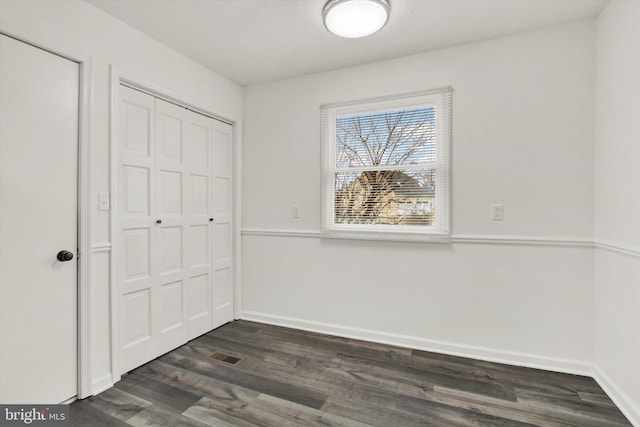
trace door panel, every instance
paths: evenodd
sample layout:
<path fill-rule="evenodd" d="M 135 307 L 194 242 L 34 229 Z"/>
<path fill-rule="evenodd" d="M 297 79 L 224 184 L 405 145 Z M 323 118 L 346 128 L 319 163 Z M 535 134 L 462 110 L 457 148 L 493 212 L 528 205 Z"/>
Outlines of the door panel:
<path fill-rule="evenodd" d="M 124 343 L 124 347 L 127 348 L 134 346 L 139 343 L 148 340 L 151 334 L 150 311 L 150 292 L 148 287 L 144 287 L 139 290 L 134 290 L 130 289 L 124 296 L 123 300 L 125 308 L 124 312 L 125 316 L 124 321 L 128 326 L 125 331 Z"/>
<path fill-rule="evenodd" d="M 210 250 L 209 237 L 210 229 L 208 224 L 206 225 L 192 225 L 190 228 L 190 267 L 193 269 L 197 269 L 208 268 L 210 261 Z"/>
<path fill-rule="evenodd" d="M 182 181 L 183 176 L 181 171 L 174 171 L 160 170 L 159 195 L 159 213 L 160 217 L 175 216 L 181 216 L 183 211 L 183 185 Z"/>
<path fill-rule="evenodd" d="M 218 121 L 213 121 L 213 162 L 214 166 L 213 179 L 213 206 L 215 219 L 213 237 L 214 246 L 213 257 L 213 297 L 214 305 L 213 324 L 214 328 L 233 320 L 233 251 L 232 178 L 232 126 Z"/>
<path fill-rule="evenodd" d="M 123 231 L 123 254 L 125 255 L 123 264 L 124 270 L 124 279 L 127 284 L 139 281 L 145 281 L 150 278 L 150 266 L 151 262 L 150 257 L 150 233 L 147 227 L 142 229 L 127 229 Z"/>
<path fill-rule="evenodd" d="M 182 271 L 183 265 L 182 252 L 183 254 L 183 232 L 182 227 L 165 227 L 160 230 L 160 251 L 162 255 L 160 259 L 160 274 L 167 275 L 174 273 L 178 273 Z"/>
<path fill-rule="evenodd" d="M 150 180 L 150 168 L 147 166 L 138 167 L 129 165 L 123 167 L 125 196 L 123 206 L 123 211 L 132 216 L 138 215 L 147 219 L 150 214 L 149 194 Z"/>
<path fill-rule="evenodd" d="M 155 255 L 153 249 L 157 244 L 153 228 L 155 224 L 155 201 L 152 194 L 151 185 L 155 178 L 154 158 L 155 122 L 155 104 L 153 99 L 140 92 L 121 86 L 120 95 L 120 117 L 119 151 L 120 157 L 119 174 L 120 190 L 118 219 L 120 231 L 117 246 L 119 250 L 119 284 L 121 297 L 119 318 L 122 341 L 121 368 L 124 373 L 153 358 L 153 306 L 156 296 L 153 291 Z"/>
<path fill-rule="evenodd" d="M 211 256 L 212 234 L 212 221 L 210 221 L 212 210 L 211 182 L 212 176 L 211 166 L 212 138 L 212 119 L 188 110 L 187 121 L 188 148 L 189 152 L 187 165 L 189 186 L 191 197 L 187 217 L 189 226 L 188 241 L 188 257 L 189 261 L 188 278 L 188 310 L 187 314 L 189 333 L 191 339 L 212 330 L 212 284 L 211 277 L 212 263 Z"/>
<path fill-rule="evenodd" d="M 158 255 L 157 273 L 156 277 L 160 299 L 157 307 L 154 307 L 154 324 L 158 327 L 154 348 L 155 357 L 183 344 L 188 340 L 186 318 L 185 284 L 188 279 L 184 267 L 186 259 L 185 246 L 187 222 L 185 216 L 185 209 L 190 203 L 190 195 L 187 189 L 185 179 L 185 165 L 183 161 L 187 147 L 185 141 L 186 109 L 155 98 L 156 121 L 155 125 L 158 132 L 156 136 L 157 155 L 156 166 L 158 173 L 156 187 L 157 219 L 162 222 L 156 225 L 155 231 L 158 236 L 158 245 L 155 249 Z"/>
<path fill-rule="evenodd" d="M 161 328 L 161 333 L 164 334 L 184 326 L 183 317 L 183 282 L 179 279 L 178 281 L 167 283 L 161 285 L 162 307 L 162 315 L 160 316 Z M 185 337 L 179 345 L 187 341 Z"/>
<path fill-rule="evenodd" d="M 64 262 L 57 261 L 56 255 L 61 249 L 77 254 L 77 171 L 79 80 L 79 65 L 74 62 L 0 34 L 0 349 L 0 403 L 59 403 L 77 395 L 77 258 Z"/>

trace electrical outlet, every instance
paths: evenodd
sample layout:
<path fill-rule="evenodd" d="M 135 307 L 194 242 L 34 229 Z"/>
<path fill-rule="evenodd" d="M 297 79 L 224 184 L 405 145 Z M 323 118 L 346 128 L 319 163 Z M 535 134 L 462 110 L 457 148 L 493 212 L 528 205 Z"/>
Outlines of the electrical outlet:
<path fill-rule="evenodd" d="M 502 204 L 493 204 L 492 207 L 492 220 L 495 221 L 502 221 L 504 218 L 504 205 Z"/>
<path fill-rule="evenodd" d="M 292 218 L 297 218 L 295 219 L 301 218 L 301 207 L 298 205 L 293 205 L 292 208 Z"/>
<path fill-rule="evenodd" d="M 110 196 L 109 192 L 98 192 L 98 210 L 102 211 L 106 211 L 110 210 Z"/>

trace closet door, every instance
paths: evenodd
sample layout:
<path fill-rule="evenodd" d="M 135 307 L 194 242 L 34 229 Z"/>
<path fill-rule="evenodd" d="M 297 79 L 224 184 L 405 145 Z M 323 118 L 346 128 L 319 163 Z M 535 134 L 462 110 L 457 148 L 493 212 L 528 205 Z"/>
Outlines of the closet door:
<path fill-rule="evenodd" d="M 154 309 L 158 300 L 154 278 L 157 274 L 154 267 L 157 263 L 155 250 L 157 246 L 155 229 L 156 225 L 155 192 L 151 184 L 155 182 L 155 98 L 121 85 L 120 89 L 118 155 L 119 210 L 117 214 L 119 227 L 116 246 L 119 253 L 118 262 L 119 305 L 121 372 L 126 372 L 146 362 L 154 357 L 154 336 L 157 331 L 153 322 L 155 316 Z"/>
<path fill-rule="evenodd" d="M 212 330 L 212 253 L 213 213 L 212 188 L 212 129 L 213 119 L 187 110 L 187 127 L 188 155 L 186 156 L 188 192 L 190 193 L 190 202 L 186 207 L 186 217 L 187 227 L 185 231 L 187 239 L 187 254 L 186 271 L 188 283 L 186 291 L 187 309 L 187 323 L 189 340 Z"/>
<path fill-rule="evenodd" d="M 213 243 L 213 302 L 214 306 L 213 321 L 213 327 L 215 328 L 233 320 L 234 287 L 233 282 L 233 253 L 234 249 L 233 240 L 233 193 L 232 172 L 233 158 L 232 143 L 233 137 L 231 125 L 212 119 L 213 133 L 213 214 L 214 220 Z"/>
<path fill-rule="evenodd" d="M 231 185 L 231 126 L 125 86 L 120 86 L 119 183 L 118 239 L 120 300 L 121 372 L 126 372 L 209 331 L 214 328 L 233 319 L 233 305 Z"/>
<path fill-rule="evenodd" d="M 152 268 L 155 296 L 152 300 L 152 325 L 154 340 L 154 354 L 159 355 L 183 344 L 188 340 L 186 317 L 187 303 L 185 297 L 189 279 L 187 265 L 189 261 L 186 254 L 192 196 L 188 186 L 188 166 L 191 155 L 189 151 L 190 145 L 187 140 L 187 129 L 186 109 L 155 98 L 156 116 L 156 175 L 151 187 L 156 189 L 155 230 L 157 246 L 151 249 L 156 253 L 156 262 Z M 207 200 L 209 195 L 205 193 L 197 196 Z"/>

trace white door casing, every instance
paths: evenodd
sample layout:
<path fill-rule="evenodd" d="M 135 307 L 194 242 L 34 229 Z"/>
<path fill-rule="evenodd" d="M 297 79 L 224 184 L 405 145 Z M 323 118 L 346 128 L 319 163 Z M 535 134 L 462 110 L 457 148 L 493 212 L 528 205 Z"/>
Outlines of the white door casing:
<path fill-rule="evenodd" d="M 78 220 L 77 213 L 79 100 L 80 64 L 0 34 L 0 173 L 0 348 L 0 403 L 59 403 L 75 396 L 77 392 L 77 272 Z M 74 253 L 74 258 L 66 262 L 57 261 L 56 255 L 61 249 Z"/>
<path fill-rule="evenodd" d="M 216 320 L 229 316 L 222 324 L 233 319 L 231 257 L 233 247 L 231 237 L 222 234 L 221 252 L 216 252 L 218 223 L 213 221 L 219 211 L 224 234 L 231 225 L 231 203 L 219 208 L 214 183 L 215 152 L 231 149 L 231 141 L 220 136 L 221 122 L 131 88 L 120 85 L 118 166 L 120 199 L 119 206 L 119 278 L 120 332 L 122 344 L 120 372 L 126 372 L 214 328 L 213 308 L 217 297 L 213 285 L 219 269 L 222 283 L 231 285 L 231 292 L 224 291 L 219 298 L 226 298 L 226 302 L 215 305 L 225 307 Z M 230 178 L 231 168 L 229 163 L 220 172 L 221 179 Z M 228 127 L 227 135 L 231 135 L 231 125 L 221 124 Z M 232 197 L 230 191 L 220 200 Z M 221 264 L 213 270 L 219 257 Z"/>

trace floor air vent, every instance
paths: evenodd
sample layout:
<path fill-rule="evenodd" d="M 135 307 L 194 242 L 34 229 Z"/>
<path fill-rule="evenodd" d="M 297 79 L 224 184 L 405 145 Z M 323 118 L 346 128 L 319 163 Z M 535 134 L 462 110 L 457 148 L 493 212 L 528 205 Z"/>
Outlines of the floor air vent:
<path fill-rule="evenodd" d="M 229 355 L 222 353 L 215 353 L 208 357 L 211 359 L 222 361 L 227 363 L 234 364 L 238 363 L 241 359 L 237 357 Z"/>

